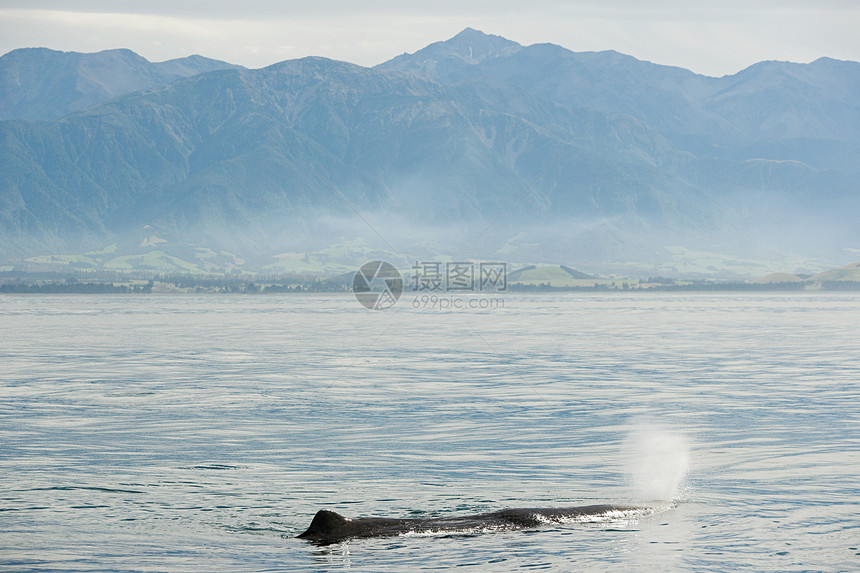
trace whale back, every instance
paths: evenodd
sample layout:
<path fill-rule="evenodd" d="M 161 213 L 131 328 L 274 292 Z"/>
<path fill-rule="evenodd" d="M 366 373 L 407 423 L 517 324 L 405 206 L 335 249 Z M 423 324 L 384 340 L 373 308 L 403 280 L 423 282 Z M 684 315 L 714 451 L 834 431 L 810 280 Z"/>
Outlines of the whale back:
<path fill-rule="evenodd" d="M 335 537 L 344 530 L 348 520 L 341 515 L 333 511 L 322 509 L 317 512 L 307 530 L 297 536 L 298 538 L 315 539 L 325 539 Z"/>
<path fill-rule="evenodd" d="M 296 537 L 326 544 L 336 542 L 355 537 L 371 537 L 391 535 L 405 531 L 422 520 L 411 519 L 365 518 L 355 519 L 347 518 L 335 512 L 328 510 L 319 510 L 314 517 L 308 529 Z"/>
<path fill-rule="evenodd" d="M 536 527 L 548 522 L 562 522 L 569 519 L 574 520 L 591 516 L 610 516 L 615 513 L 632 514 L 650 509 L 642 507 L 615 505 L 593 505 L 587 506 L 560 508 L 515 508 L 474 515 L 417 519 L 395 519 L 374 517 L 351 519 L 329 510 L 318 510 L 307 530 L 296 537 L 325 545 L 353 538 L 380 537 L 391 536 L 411 532 L 417 533 L 426 532 L 470 533 L 491 530 L 504 530 Z"/>

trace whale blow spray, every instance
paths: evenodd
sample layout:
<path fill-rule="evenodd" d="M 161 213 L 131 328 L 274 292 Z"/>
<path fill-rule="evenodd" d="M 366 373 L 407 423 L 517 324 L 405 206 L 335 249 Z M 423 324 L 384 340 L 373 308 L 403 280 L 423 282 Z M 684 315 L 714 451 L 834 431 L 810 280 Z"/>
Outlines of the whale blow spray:
<path fill-rule="evenodd" d="M 636 428 L 629 433 L 624 443 L 624 449 L 627 461 L 627 472 L 630 477 L 633 498 L 637 501 L 672 501 L 677 498 L 688 471 L 690 458 L 688 442 L 684 436 L 668 427 L 655 424 L 637 424 Z"/>

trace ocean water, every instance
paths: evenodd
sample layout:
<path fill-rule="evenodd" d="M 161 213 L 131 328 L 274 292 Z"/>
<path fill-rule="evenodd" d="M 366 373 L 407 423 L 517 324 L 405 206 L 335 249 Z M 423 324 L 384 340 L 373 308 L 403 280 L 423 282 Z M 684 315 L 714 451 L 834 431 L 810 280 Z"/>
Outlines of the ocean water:
<path fill-rule="evenodd" d="M 349 295 L 240 295 L 60 296 L 8 295 L 0 297 L 0 571 L 300 571 L 531 570 L 670 571 L 844 571 L 860 569 L 860 294 L 735 294 L 601 294 L 505 295 L 502 309 L 419 311 L 405 299 L 387 311 L 367 311 Z M 321 547 L 295 538 L 321 507 L 349 516 L 440 517 L 509 508 L 665 501 L 648 515 L 470 535 L 433 534 L 357 540 Z"/>

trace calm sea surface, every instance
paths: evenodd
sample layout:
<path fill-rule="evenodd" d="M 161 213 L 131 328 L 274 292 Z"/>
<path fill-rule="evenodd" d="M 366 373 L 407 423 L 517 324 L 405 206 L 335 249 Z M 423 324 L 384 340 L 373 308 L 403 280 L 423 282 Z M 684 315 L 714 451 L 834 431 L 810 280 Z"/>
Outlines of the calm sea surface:
<path fill-rule="evenodd" d="M 635 294 L 504 295 L 504 307 L 481 311 L 416 311 L 407 296 L 389 311 L 366 311 L 350 295 L 0 296 L 0 569 L 19 571 L 268 571 L 559 570 L 844 571 L 860 569 L 860 294 Z M 360 540 L 320 548 L 295 538 L 322 507 L 351 516 L 449 516 L 514 507 L 556 506 L 639 501 L 644 497 L 672 498 L 673 506 L 644 517 L 620 521 L 556 524 L 533 530 L 470 535 L 426 535 Z"/>

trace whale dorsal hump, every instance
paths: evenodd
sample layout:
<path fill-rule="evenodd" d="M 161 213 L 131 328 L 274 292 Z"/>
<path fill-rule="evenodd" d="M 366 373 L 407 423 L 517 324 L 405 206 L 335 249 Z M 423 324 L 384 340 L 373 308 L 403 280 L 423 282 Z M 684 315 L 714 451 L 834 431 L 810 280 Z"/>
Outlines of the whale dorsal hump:
<path fill-rule="evenodd" d="M 328 510 L 319 510 L 316 514 L 307 530 L 299 536 L 300 538 L 307 537 L 327 536 L 339 530 L 348 520 L 338 513 Z"/>

